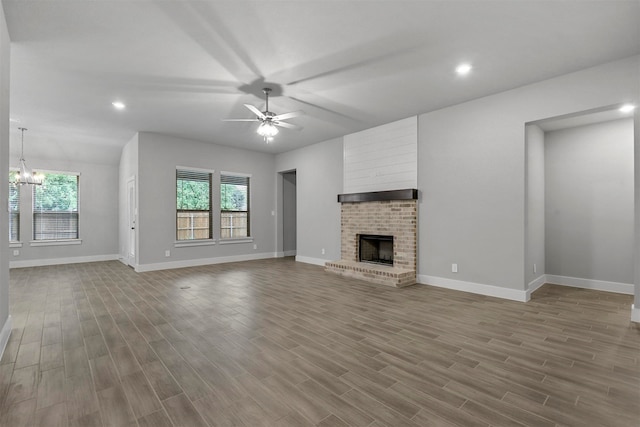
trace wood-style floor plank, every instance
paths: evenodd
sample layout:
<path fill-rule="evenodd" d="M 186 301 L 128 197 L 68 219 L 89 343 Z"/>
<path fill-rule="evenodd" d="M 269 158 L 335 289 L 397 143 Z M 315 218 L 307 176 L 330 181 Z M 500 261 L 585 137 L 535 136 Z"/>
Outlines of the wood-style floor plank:
<path fill-rule="evenodd" d="M 628 322 L 632 296 L 551 285 L 541 286 L 527 304 L 419 285 L 400 289 L 379 286 L 327 273 L 320 267 L 295 262 L 287 258 L 138 273 L 116 261 L 14 269 L 10 273 L 10 310 L 14 325 L 0 364 L 0 427 L 8 426 L 249 427 L 367 426 L 376 427 L 528 426 L 533 427 L 582 426 L 636 427 L 640 418 L 640 326 Z"/>

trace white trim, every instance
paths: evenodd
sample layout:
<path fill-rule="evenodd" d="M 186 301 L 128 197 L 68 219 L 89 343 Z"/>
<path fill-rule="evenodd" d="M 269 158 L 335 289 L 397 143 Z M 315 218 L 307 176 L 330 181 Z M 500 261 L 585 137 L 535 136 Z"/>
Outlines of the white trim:
<path fill-rule="evenodd" d="M 296 255 L 295 260 L 296 262 L 300 262 L 304 263 L 317 265 L 322 266 L 324 267 L 326 262 L 330 261 L 328 260 L 322 259 Z"/>
<path fill-rule="evenodd" d="M 78 177 L 82 176 L 81 172 L 65 171 L 55 170 L 51 170 L 39 168 L 32 168 L 32 170 L 36 170 L 40 173 L 52 174 L 61 175 L 78 176 Z"/>
<path fill-rule="evenodd" d="M 523 290 L 505 288 L 496 286 L 464 281 L 426 275 L 417 275 L 417 283 L 423 284 L 450 289 L 467 292 L 494 297 L 523 302 L 527 302 L 527 292 Z"/>
<path fill-rule="evenodd" d="M 74 245 L 78 245 L 82 244 L 82 239 L 63 239 L 59 240 L 32 240 L 29 245 L 33 247 L 50 246 L 61 246 Z"/>
<path fill-rule="evenodd" d="M 2 357 L 5 349 L 11 334 L 12 328 L 12 316 L 9 314 L 0 332 L 0 360 Z"/>
<path fill-rule="evenodd" d="M 283 257 L 295 256 L 297 255 L 297 251 L 295 250 L 288 250 L 290 251 L 286 251 L 282 252 L 283 256 L 282 254 Z"/>
<path fill-rule="evenodd" d="M 130 267 L 134 269 L 135 272 L 136 270 L 137 264 L 133 265 L 128 263 L 128 257 L 125 257 L 119 256 L 118 262 L 119 261 L 124 265 L 128 267 Z"/>
<path fill-rule="evenodd" d="M 211 169 L 199 168 L 187 166 L 181 166 L 177 165 L 175 170 L 184 170 L 197 172 L 208 173 L 210 173 L 212 176 L 215 172 L 215 170 Z"/>
<path fill-rule="evenodd" d="M 9 248 L 18 248 L 23 247 L 23 243 L 21 242 L 10 242 L 9 244 Z"/>
<path fill-rule="evenodd" d="M 219 239 L 219 244 L 222 245 L 230 244 L 243 243 L 249 243 L 253 242 L 253 238 L 251 237 L 248 237 L 244 238 L 235 238 L 223 239 Z"/>
<path fill-rule="evenodd" d="M 200 240 L 195 240 L 175 241 L 174 243 L 174 247 L 178 248 L 183 247 L 206 246 L 214 245 L 216 244 L 215 240 L 211 239 L 204 239 Z"/>
<path fill-rule="evenodd" d="M 229 176 L 242 177 L 246 177 L 251 178 L 252 176 L 252 174 L 243 173 L 224 171 L 220 171 L 220 175 Z"/>
<path fill-rule="evenodd" d="M 631 311 L 631 321 L 634 322 L 640 323 L 640 308 L 635 308 L 634 304 L 632 304 Z"/>
<path fill-rule="evenodd" d="M 552 275 L 546 275 L 546 282 L 549 283 L 558 285 L 588 289 L 611 292 L 631 295 L 634 294 L 634 285 L 625 283 L 605 281 L 596 280 L 562 276 Z"/>
<path fill-rule="evenodd" d="M 543 285 L 546 283 L 546 276 L 547 275 L 543 274 L 529 283 L 526 292 L 526 301 L 529 301 L 531 297 L 531 294 L 541 287 Z"/>
<path fill-rule="evenodd" d="M 83 263 L 118 260 L 120 256 L 119 254 L 110 254 L 106 255 L 85 256 L 61 258 L 25 260 L 10 261 L 9 266 L 11 268 L 18 268 L 33 267 L 68 264 Z"/>
<path fill-rule="evenodd" d="M 261 253 L 255 254 L 229 256 L 225 257 L 205 258 L 160 263 L 146 264 L 140 264 L 135 266 L 134 268 L 136 272 L 145 272 L 170 269 L 182 268 L 225 263 L 245 261 L 264 259 L 275 258 L 277 257 L 277 253 Z"/>

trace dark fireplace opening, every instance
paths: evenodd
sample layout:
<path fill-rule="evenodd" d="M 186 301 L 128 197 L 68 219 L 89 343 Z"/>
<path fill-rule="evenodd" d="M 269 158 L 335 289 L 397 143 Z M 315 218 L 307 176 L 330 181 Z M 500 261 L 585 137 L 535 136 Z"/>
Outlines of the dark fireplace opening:
<path fill-rule="evenodd" d="M 374 263 L 386 265 L 393 265 L 393 256 L 394 252 L 393 245 L 393 236 L 373 235 L 359 235 L 359 261 L 362 262 Z"/>

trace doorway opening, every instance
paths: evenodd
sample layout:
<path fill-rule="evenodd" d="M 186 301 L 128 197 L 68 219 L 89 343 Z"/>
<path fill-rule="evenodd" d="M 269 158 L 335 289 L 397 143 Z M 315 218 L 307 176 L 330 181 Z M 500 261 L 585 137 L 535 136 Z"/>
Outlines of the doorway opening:
<path fill-rule="evenodd" d="M 282 188 L 283 202 L 282 210 L 283 214 L 283 223 L 282 232 L 283 250 L 284 256 L 296 256 L 297 252 L 297 183 L 296 170 L 281 173 L 283 186 Z"/>

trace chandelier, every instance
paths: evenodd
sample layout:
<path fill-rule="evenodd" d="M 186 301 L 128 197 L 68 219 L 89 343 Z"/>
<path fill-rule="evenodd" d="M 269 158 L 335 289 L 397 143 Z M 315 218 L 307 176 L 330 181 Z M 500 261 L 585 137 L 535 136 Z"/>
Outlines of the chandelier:
<path fill-rule="evenodd" d="M 44 177 L 43 175 L 32 171 L 27 165 L 24 156 L 24 131 L 28 129 L 22 127 L 18 129 L 22 132 L 21 141 L 21 153 L 19 161 L 18 171 L 15 173 L 14 178 L 12 182 L 19 185 L 42 185 Z"/>

